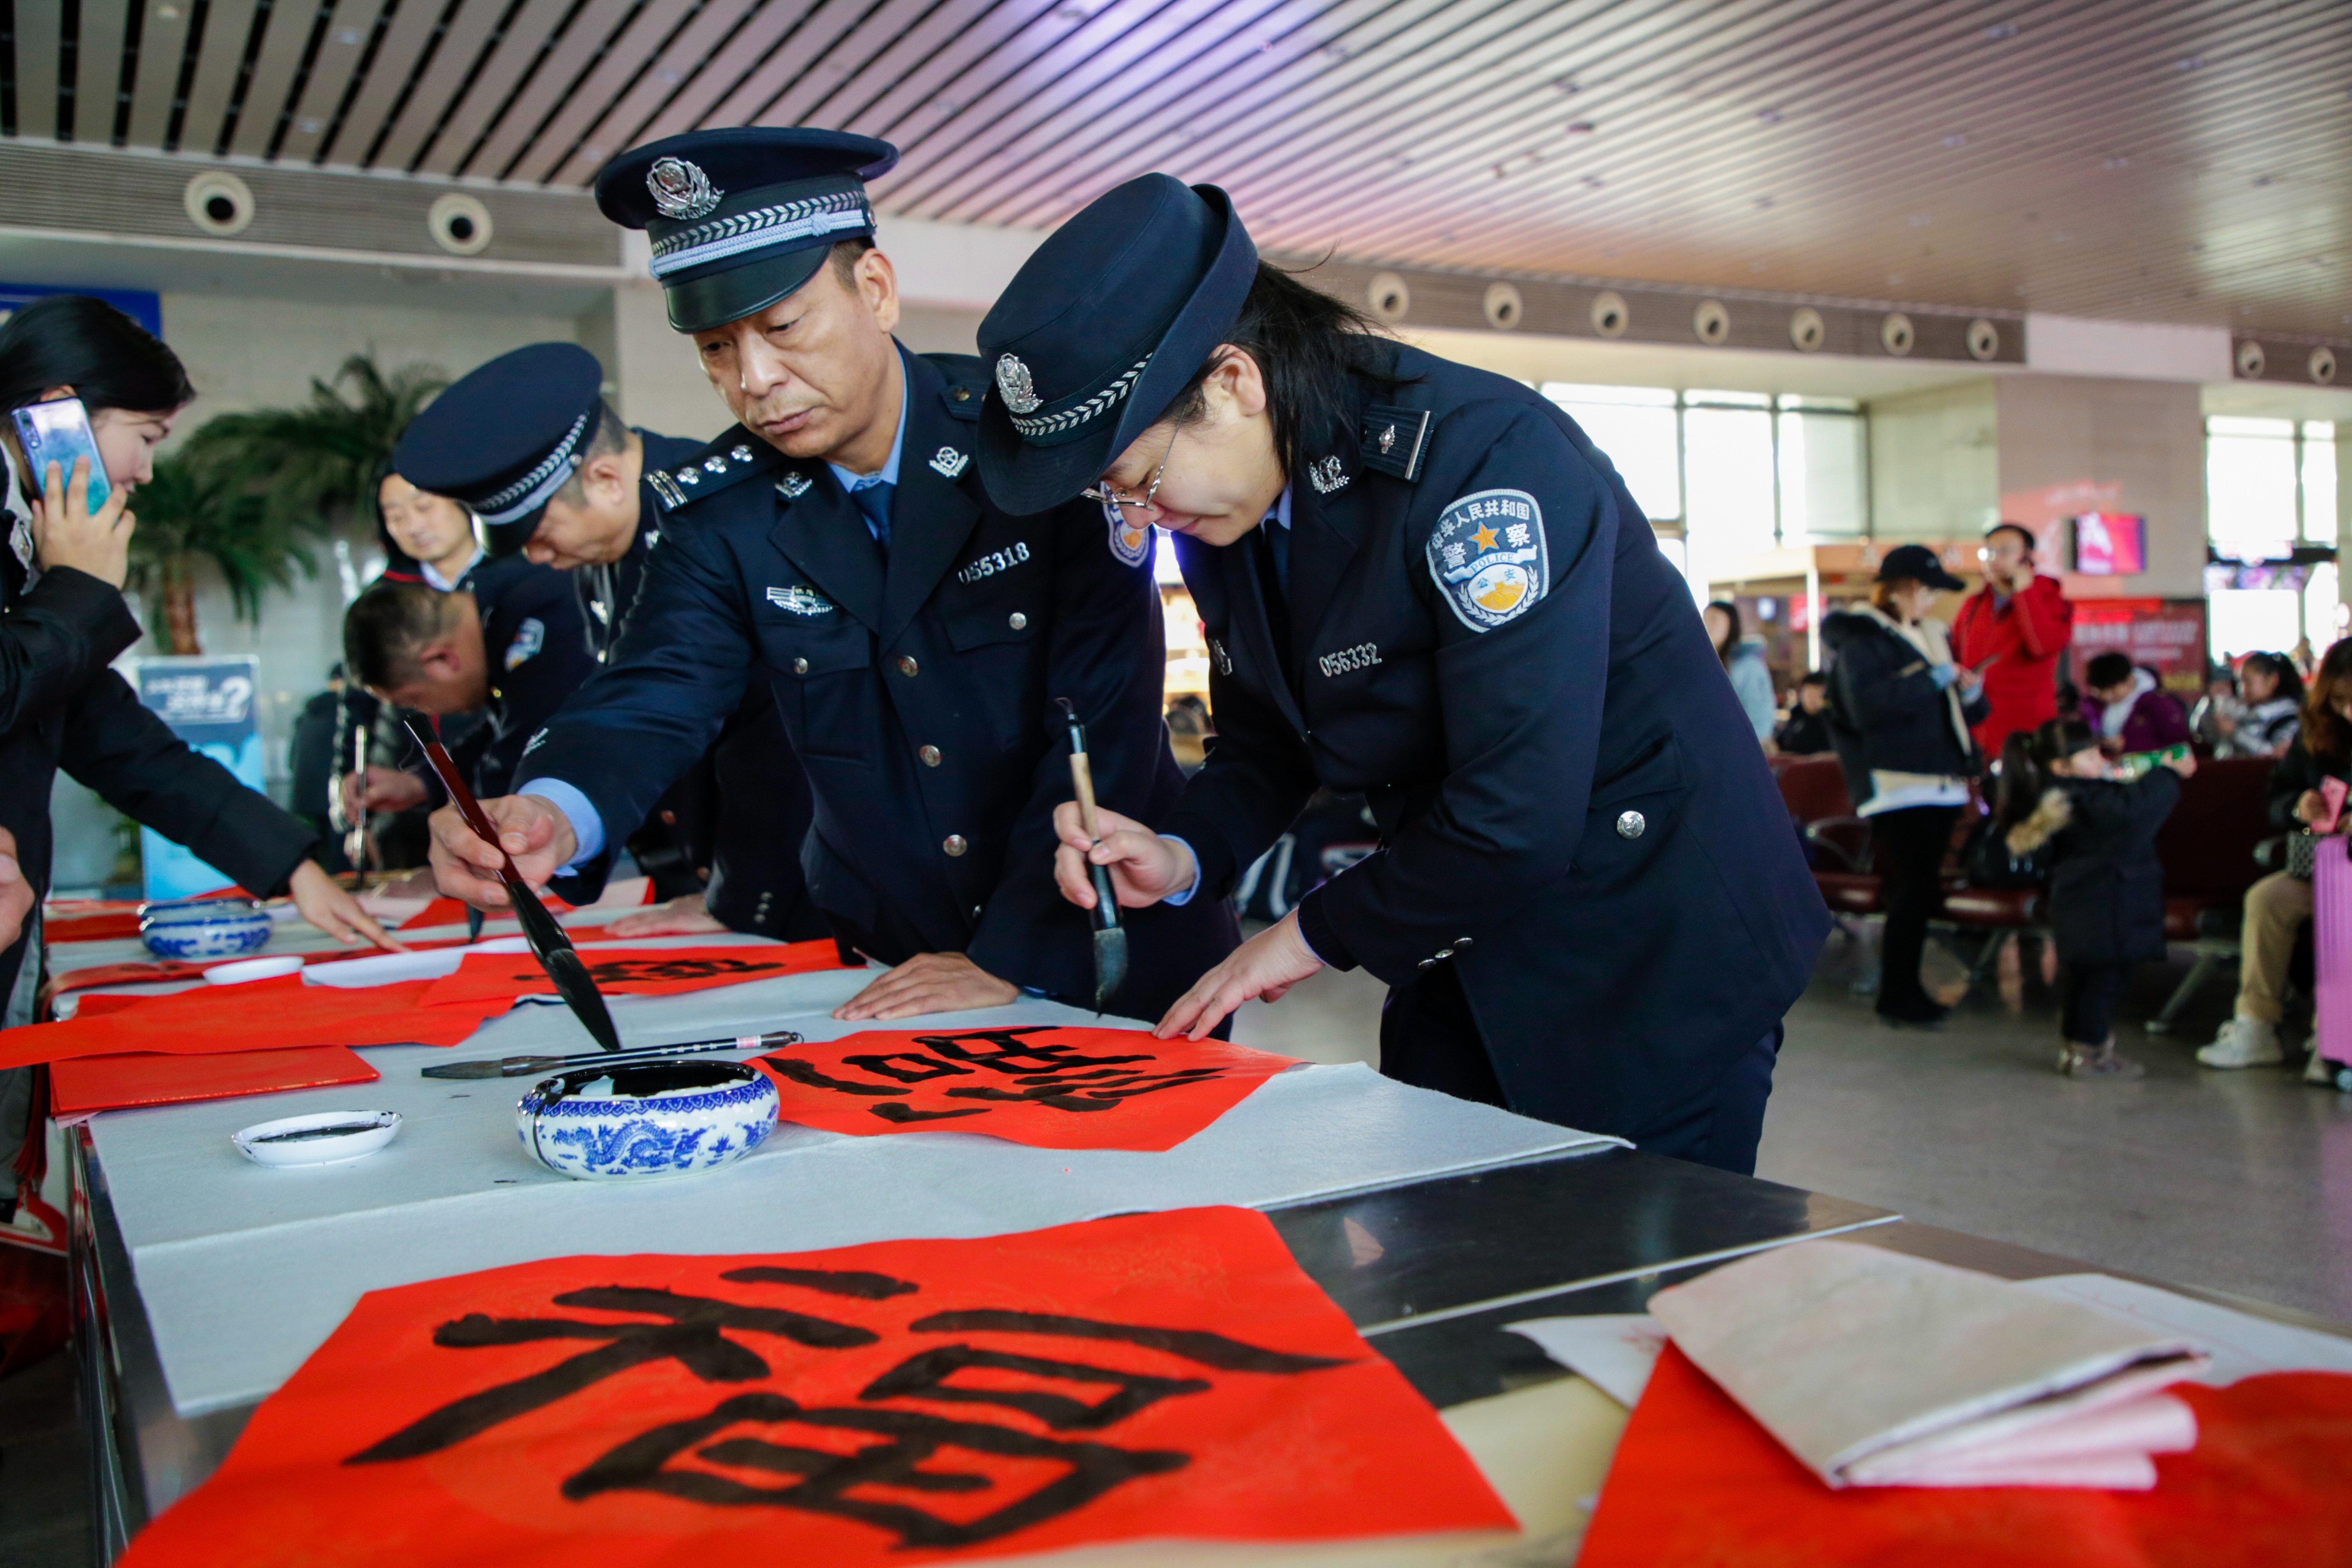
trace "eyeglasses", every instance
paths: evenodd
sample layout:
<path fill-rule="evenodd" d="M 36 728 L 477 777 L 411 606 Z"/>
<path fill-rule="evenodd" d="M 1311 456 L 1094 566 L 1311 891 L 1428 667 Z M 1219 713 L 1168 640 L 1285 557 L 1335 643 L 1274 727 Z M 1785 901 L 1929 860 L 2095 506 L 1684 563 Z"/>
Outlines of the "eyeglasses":
<path fill-rule="evenodd" d="M 1130 507 L 1148 510 L 1155 508 L 1157 491 L 1160 485 L 1177 435 L 1181 430 L 1181 426 L 1171 430 L 1170 441 L 1158 466 L 1152 473 L 1144 496 L 1139 499 L 1129 497 L 1108 484 L 1080 490 L 1080 497 L 1123 509 Z"/>

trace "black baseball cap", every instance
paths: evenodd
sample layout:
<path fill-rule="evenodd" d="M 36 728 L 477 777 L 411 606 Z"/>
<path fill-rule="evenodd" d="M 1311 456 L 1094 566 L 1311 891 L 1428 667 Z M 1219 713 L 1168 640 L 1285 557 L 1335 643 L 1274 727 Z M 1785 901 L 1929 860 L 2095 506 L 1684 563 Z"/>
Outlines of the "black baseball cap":
<path fill-rule="evenodd" d="M 1889 551 L 1881 560 L 1876 580 L 1882 582 L 1910 580 L 1920 582 L 1942 591 L 1957 591 L 1967 587 L 1965 582 L 1944 567 L 1937 552 L 1927 546 L 1915 543 L 1899 545 Z"/>

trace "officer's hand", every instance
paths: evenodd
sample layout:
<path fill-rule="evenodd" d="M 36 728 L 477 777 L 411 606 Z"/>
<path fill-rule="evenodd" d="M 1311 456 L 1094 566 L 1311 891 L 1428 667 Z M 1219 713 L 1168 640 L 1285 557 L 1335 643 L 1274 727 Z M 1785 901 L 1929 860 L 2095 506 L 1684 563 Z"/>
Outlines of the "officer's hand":
<path fill-rule="evenodd" d="M 314 861 L 305 860 L 292 876 L 289 891 L 295 906 L 307 921 L 348 947 L 363 938 L 381 949 L 394 952 L 410 951 L 363 911 L 352 894 L 339 884 Z"/>
<path fill-rule="evenodd" d="M 1019 989 L 979 968 L 961 952 L 919 954 L 883 974 L 831 1015 L 841 1020 L 887 1019 L 1009 1005 L 1019 998 Z"/>
<path fill-rule="evenodd" d="M 525 795 L 494 798 L 479 803 L 527 885 L 536 892 L 573 857 L 578 844 L 570 822 L 552 805 L 541 797 Z M 483 909 L 506 908 L 510 901 L 499 876 L 503 864 L 499 850 L 474 835 L 452 804 L 436 810 L 428 820 L 431 833 L 430 862 L 439 891 Z"/>
<path fill-rule="evenodd" d="M 1279 1000 L 1291 986 L 1324 967 L 1299 932 L 1296 910 L 1245 942 L 1199 980 L 1167 1013 L 1153 1032 L 1163 1040 L 1183 1032 L 1195 1041 L 1203 1038 L 1244 1002 L 1256 997 L 1271 1003 Z"/>
<path fill-rule="evenodd" d="M 121 589 L 128 574 L 127 549 L 136 520 L 126 510 L 131 492 L 128 487 L 114 486 L 105 503 L 93 514 L 87 505 L 90 465 L 87 457 L 79 457 L 68 477 L 54 460 L 46 465 L 42 493 L 36 499 L 31 530 L 37 556 L 43 568 L 72 567 Z"/>
<path fill-rule="evenodd" d="M 342 779 L 343 808 L 347 819 L 354 819 L 362 808 L 373 812 L 398 812 L 424 804 L 428 795 L 423 781 L 410 773 L 371 763 L 366 770 L 363 789 L 360 773 L 346 773 Z"/>
<path fill-rule="evenodd" d="M 34 905 L 33 888 L 17 860 L 16 841 L 11 831 L 0 827 L 0 949 L 14 945 L 22 932 L 24 923 Z"/>
<path fill-rule="evenodd" d="M 1099 807 L 1096 818 L 1104 837 L 1098 845 L 1086 836 L 1077 802 L 1070 800 L 1055 807 L 1055 825 L 1060 841 L 1055 854 L 1055 878 L 1064 897 L 1079 907 L 1091 910 L 1096 902 L 1088 869 L 1089 863 L 1108 868 L 1118 904 L 1129 908 L 1145 907 L 1182 892 L 1198 879 L 1198 868 L 1185 851 L 1134 820 Z"/>
<path fill-rule="evenodd" d="M 607 935 L 616 938 L 628 938 L 719 932 L 729 929 L 707 912 L 705 895 L 695 893 L 670 900 L 666 903 L 608 923 Z"/>

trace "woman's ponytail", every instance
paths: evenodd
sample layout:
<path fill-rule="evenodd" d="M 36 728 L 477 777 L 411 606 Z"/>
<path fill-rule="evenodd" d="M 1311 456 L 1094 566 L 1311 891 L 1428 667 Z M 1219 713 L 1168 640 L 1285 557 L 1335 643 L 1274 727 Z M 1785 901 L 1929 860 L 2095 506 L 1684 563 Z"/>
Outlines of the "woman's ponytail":
<path fill-rule="evenodd" d="M 2045 787 L 2034 757 L 2036 734 L 2023 731 L 2011 732 L 2002 744 L 1994 813 L 1996 832 L 2005 832 L 2032 812 Z"/>

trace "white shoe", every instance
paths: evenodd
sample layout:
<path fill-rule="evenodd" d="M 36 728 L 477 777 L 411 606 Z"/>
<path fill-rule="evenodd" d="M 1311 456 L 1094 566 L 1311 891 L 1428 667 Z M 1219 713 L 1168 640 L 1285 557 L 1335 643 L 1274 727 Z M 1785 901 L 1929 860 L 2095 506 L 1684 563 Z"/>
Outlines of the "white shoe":
<path fill-rule="evenodd" d="M 2277 1065 L 2284 1061 L 2284 1054 L 2278 1043 L 2273 1024 L 2241 1015 L 2225 1024 L 2212 1043 L 2197 1050 L 2197 1059 L 2204 1066 L 2216 1068 L 2238 1068 Z"/>
<path fill-rule="evenodd" d="M 2305 1083 L 2333 1087 L 2338 1064 L 2322 1056 L 2315 1045 L 2305 1064 L 2303 1079 Z"/>

